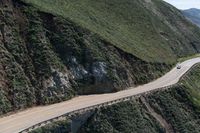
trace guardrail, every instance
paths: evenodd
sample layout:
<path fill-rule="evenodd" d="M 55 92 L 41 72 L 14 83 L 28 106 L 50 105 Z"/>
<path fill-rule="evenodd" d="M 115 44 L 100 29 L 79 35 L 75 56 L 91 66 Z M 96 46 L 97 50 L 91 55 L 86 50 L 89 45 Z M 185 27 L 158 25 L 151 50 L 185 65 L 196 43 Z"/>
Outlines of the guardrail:
<path fill-rule="evenodd" d="M 95 111 L 93 110 L 98 109 L 104 107 L 110 106 L 114 104 L 116 104 L 122 102 L 133 100 L 134 98 L 139 97 L 143 94 L 145 95 L 150 93 L 155 92 L 159 90 L 165 90 L 173 87 L 177 85 L 178 84 L 173 84 L 175 85 L 172 85 L 165 87 L 160 88 L 150 91 L 140 94 L 130 96 L 118 99 L 111 101 L 106 102 L 101 104 L 96 104 L 98 105 L 91 106 L 84 108 L 72 111 L 73 112 L 69 112 L 65 114 L 63 114 L 61 115 L 39 123 L 28 128 L 21 131 L 19 132 L 22 133 L 26 133 L 43 126 L 47 125 L 47 124 L 61 120 L 65 120 L 64 119 L 73 117 L 78 115 L 82 113 L 85 113 L 91 111 Z"/>

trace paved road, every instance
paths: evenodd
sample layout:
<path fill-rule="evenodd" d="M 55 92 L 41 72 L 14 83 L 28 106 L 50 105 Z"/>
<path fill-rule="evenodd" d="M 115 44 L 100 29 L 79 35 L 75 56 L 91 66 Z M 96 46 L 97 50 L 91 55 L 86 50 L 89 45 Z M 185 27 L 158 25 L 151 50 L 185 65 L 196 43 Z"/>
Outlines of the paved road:
<path fill-rule="evenodd" d="M 47 106 L 39 107 L 35 107 L 6 117 L 0 118 L 0 133 L 16 133 L 31 126 L 41 122 L 72 111 L 83 108 L 91 106 L 110 101 L 115 100 L 126 97 L 139 94 L 150 91 L 160 88 L 172 85 L 178 82 L 181 77 L 194 65 L 197 63 L 200 63 L 200 58 L 193 58 L 195 59 L 188 60 L 180 64 L 182 65 L 181 69 L 174 68 L 169 72 L 162 77 L 154 81 L 144 85 L 136 87 L 137 88 L 130 88 L 127 90 L 121 91 L 116 93 L 106 94 L 95 95 L 81 96 L 74 98 L 71 100 L 64 102 Z"/>

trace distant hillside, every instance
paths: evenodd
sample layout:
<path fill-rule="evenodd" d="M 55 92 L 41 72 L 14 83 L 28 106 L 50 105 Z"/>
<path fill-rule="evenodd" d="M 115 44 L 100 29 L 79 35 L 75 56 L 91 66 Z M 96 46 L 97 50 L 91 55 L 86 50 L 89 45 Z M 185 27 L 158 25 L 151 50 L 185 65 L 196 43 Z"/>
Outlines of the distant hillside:
<path fill-rule="evenodd" d="M 195 24 L 199 26 L 200 28 L 200 9 L 199 9 L 191 8 L 193 9 L 183 10 L 184 15 Z"/>

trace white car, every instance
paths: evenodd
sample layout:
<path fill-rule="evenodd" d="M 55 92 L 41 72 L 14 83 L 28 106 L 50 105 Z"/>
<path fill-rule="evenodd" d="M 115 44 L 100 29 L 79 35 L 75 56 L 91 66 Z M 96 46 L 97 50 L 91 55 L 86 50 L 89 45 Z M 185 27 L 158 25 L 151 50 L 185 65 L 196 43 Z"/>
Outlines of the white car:
<path fill-rule="evenodd" d="M 181 69 L 181 65 L 179 63 L 177 66 L 177 69 Z"/>

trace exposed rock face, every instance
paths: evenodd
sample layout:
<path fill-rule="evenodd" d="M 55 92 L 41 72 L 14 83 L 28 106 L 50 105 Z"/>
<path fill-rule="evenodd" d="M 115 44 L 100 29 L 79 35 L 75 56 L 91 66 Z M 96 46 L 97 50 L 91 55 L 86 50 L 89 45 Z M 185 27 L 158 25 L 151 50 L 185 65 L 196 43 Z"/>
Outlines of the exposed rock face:
<path fill-rule="evenodd" d="M 70 60 L 70 70 L 71 70 L 73 75 L 75 79 L 83 79 L 86 75 L 87 77 L 88 71 L 86 71 L 84 67 L 78 63 L 76 58 L 74 57 L 72 57 L 68 60 Z"/>
<path fill-rule="evenodd" d="M 92 73 L 95 78 L 96 81 L 99 82 L 97 81 L 102 81 L 104 78 L 105 80 L 105 78 L 107 74 L 106 68 L 106 64 L 103 62 L 94 62 L 92 65 Z"/>
<path fill-rule="evenodd" d="M 51 103 L 56 97 L 57 101 L 62 101 L 64 100 L 71 95 L 69 92 L 73 93 L 71 94 L 75 93 L 73 92 L 69 77 L 70 76 L 69 73 L 65 72 L 61 72 L 54 70 L 52 70 L 52 76 L 48 78 L 49 79 L 43 81 L 43 86 L 44 90 L 41 93 L 44 103 Z"/>

